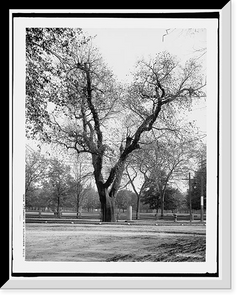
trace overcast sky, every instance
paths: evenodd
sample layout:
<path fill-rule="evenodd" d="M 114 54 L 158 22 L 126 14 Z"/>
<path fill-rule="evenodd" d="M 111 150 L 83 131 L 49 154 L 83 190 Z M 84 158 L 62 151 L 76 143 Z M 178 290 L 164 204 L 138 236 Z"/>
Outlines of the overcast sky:
<path fill-rule="evenodd" d="M 193 51 L 206 47 L 206 30 L 200 30 L 194 34 L 194 30 L 178 29 L 173 29 L 139 28 L 97 28 L 85 29 L 84 27 L 83 31 L 92 36 L 96 36 L 93 43 L 98 47 L 106 63 L 108 64 L 120 81 L 128 81 L 130 78 L 129 73 L 134 70 L 134 64 L 136 63 L 137 59 L 153 57 L 158 53 L 166 50 L 172 54 L 177 56 L 181 61 L 185 61 L 191 57 L 198 54 Z"/>

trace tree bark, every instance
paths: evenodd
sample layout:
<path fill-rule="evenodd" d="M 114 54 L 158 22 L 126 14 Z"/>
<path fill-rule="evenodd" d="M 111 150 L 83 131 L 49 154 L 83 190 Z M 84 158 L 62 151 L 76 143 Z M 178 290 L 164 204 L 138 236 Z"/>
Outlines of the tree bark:
<path fill-rule="evenodd" d="M 139 193 L 136 191 L 135 192 L 137 196 L 137 201 L 136 216 L 136 220 L 139 220 L 140 218 L 140 200 L 143 189 L 144 189 L 147 178 L 145 175 L 145 179 L 146 178 L 141 187 Z"/>
<path fill-rule="evenodd" d="M 164 217 L 164 201 L 165 191 L 163 191 L 161 196 L 161 200 L 160 205 L 161 203 L 161 209 L 160 218 L 163 219 Z"/>
<path fill-rule="evenodd" d="M 140 206 L 140 199 L 141 189 L 139 193 L 137 191 L 135 186 L 133 182 L 136 177 L 137 177 L 137 172 L 136 174 L 133 178 L 133 180 L 131 177 L 128 171 L 128 169 L 126 166 L 126 172 L 128 176 L 129 180 L 130 183 L 132 187 L 134 192 L 136 195 L 137 199 L 136 214 L 136 220 L 139 220 L 140 216 L 139 212 Z"/>
<path fill-rule="evenodd" d="M 58 196 L 57 199 L 57 217 L 60 218 L 61 218 L 61 214 L 60 203 L 60 196 Z"/>
<path fill-rule="evenodd" d="M 140 218 L 140 194 L 138 194 L 137 196 L 137 200 L 136 215 L 136 220 L 139 220 Z"/>
<path fill-rule="evenodd" d="M 164 217 L 164 209 L 165 195 L 167 184 L 167 182 L 162 190 L 161 194 L 160 195 L 161 212 L 160 216 L 162 220 Z"/>
<path fill-rule="evenodd" d="M 98 178 L 96 178 L 96 184 L 98 188 L 99 198 L 101 203 L 101 207 L 102 221 L 105 222 L 116 222 L 115 205 L 117 193 L 119 189 L 124 169 L 125 161 L 121 161 L 123 162 L 119 162 L 119 164 L 118 168 L 116 168 L 115 174 L 112 183 L 113 184 L 109 187 L 101 180 L 97 181 Z"/>
<path fill-rule="evenodd" d="M 101 195 L 99 194 L 101 205 L 101 216 L 102 222 L 116 222 L 115 207 L 115 197 L 110 197 L 107 189 L 103 188 L 103 190 L 101 193 Z"/>
<path fill-rule="evenodd" d="M 77 213 L 76 217 L 79 218 L 81 217 L 82 210 L 82 206 L 79 204 L 81 203 L 80 199 L 80 195 L 78 192 L 77 196 L 77 200 L 76 205 L 77 203 L 76 208 L 76 215 Z"/>
<path fill-rule="evenodd" d="M 77 212 L 77 218 L 81 218 L 82 212 L 82 206 L 79 206 L 79 208 Z"/>

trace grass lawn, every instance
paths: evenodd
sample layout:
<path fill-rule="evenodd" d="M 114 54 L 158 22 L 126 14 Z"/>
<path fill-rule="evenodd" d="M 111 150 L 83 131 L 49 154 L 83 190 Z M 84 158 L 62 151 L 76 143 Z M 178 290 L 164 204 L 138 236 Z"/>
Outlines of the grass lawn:
<path fill-rule="evenodd" d="M 100 224 L 26 224 L 26 245 L 25 252 L 27 261 L 71 261 L 94 262 L 123 261 L 127 262 L 144 261 L 168 261 L 172 262 L 185 261 L 190 261 L 194 262 L 205 261 L 206 237 L 206 226 L 199 224 L 190 225 L 189 223 L 182 226 L 178 223 L 164 226 L 160 223 L 156 227 L 154 223 L 144 225 L 132 224 Z"/>

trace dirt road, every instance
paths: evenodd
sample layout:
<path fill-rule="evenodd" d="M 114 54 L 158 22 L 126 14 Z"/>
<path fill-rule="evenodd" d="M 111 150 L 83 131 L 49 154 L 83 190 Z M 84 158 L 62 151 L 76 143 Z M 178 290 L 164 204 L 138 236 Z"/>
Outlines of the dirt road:
<path fill-rule="evenodd" d="M 206 237 L 206 227 L 202 225 L 192 225 L 181 226 L 177 224 L 170 226 L 140 225 L 133 225 L 95 224 L 26 224 L 26 247 L 25 252 L 27 261 L 72 261 L 95 262 L 118 261 L 205 261 Z"/>

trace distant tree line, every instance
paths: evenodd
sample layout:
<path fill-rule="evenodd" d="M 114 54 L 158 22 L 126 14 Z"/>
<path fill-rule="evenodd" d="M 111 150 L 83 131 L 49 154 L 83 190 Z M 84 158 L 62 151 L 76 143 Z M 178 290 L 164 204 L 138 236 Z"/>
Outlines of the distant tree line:
<path fill-rule="evenodd" d="M 48 209 L 54 211 L 60 218 L 62 209 L 69 209 L 76 212 L 79 217 L 83 209 L 88 211 L 96 209 L 101 209 L 98 191 L 90 184 L 91 173 L 85 169 L 81 160 L 75 164 L 75 168 L 71 169 L 70 165 L 56 158 L 46 158 L 37 151 L 33 151 L 26 154 L 25 185 L 25 190 L 26 208 L 29 209 L 33 208 L 38 209 Z M 158 212 L 161 208 L 162 203 L 160 199 L 161 194 L 160 185 L 164 185 L 167 179 L 167 173 L 163 170 L 158 172 L 156 169 L 156 173 L 152 172 L 147 173 L 138 192 L 135 187 L 133 177 L 128 173 L 129 177 L 126 185 L 133 185 L 133 190 L 125 187 L 118 192 L 116 199 L 116 210 L 124 212 L 128 206 L 132 206 L 135 212 L 137 208 L 139 204 L 139 211 L 152 209 Z M 174 211 L 188 209 L 189 203 L 188 190 L 185 194 L 170 184 L 166 184 L 164 196 L 164 210 Z M 203 176 L 203 183 L 205 206 L 206 209 L 206 165 L 196 171 L 192 183 L 192 209 L 200 209 L 201 189 L 201 176 Z"/>
<path fill-rule="evenodd" d="M 80 216 L 82 208 L 89 210 L 92 209 L 100 208 L 100 203 L 97 192 L 91 185 L 86 182 L 90 173 L 82 173 L 83 166 L 81 160 L 76 169 L 71 171 L 71 167 L 64 162 L 59 160 L 56 158 L 47 159 L 37 151 L 38 152 L 33 151 L 26 156 L 25 183 L 25 189 L 26 209 L 34 208 L 43 209 L 47 208 L 55 212 L 60 218 L 62 209 L 74 209 Z"/>

